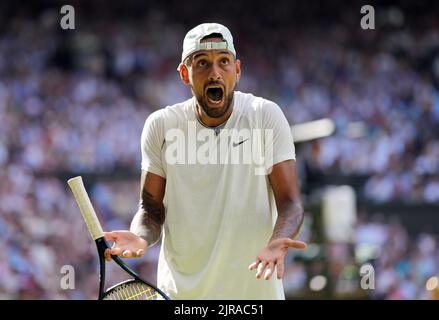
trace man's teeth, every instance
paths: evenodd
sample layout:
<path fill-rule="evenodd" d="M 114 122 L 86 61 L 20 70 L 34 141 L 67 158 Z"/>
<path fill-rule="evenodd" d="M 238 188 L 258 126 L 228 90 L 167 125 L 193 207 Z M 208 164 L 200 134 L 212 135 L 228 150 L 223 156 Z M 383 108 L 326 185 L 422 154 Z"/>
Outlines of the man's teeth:
<path fill-rule="evenodd" d="M 212 103 L 217 104 L 221 102 L 221 98 L 220 100 L 214 100 L 209 97 L 208 96 L 208 100 Z"/>
<path fill-rule="evenodd" d="M 207 91 L 207 97 L 210 102 L 216 104 L 220 103 L 222 100 L 223 93 L 221 88 L 215 87 L 211 88 L 210 87 Z"/>

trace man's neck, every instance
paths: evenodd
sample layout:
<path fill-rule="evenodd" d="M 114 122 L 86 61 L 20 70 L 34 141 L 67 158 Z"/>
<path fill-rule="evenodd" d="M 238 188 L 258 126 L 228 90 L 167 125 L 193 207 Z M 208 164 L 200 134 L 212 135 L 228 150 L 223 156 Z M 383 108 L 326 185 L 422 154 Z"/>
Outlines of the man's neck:
<path fill-rule="evenodd" d="M 228 109 L 226 113 L 222 116 L 218 118 L 215 118 L 209 117 L 199 105 L 200 104 L 196 103 L 196 112 L 199 119 L 205 126 L 211 127 L 215 127 L 219 126 L 227 121 L 231 115 L 233 111 L 233 100 L 232 100 Z"/>

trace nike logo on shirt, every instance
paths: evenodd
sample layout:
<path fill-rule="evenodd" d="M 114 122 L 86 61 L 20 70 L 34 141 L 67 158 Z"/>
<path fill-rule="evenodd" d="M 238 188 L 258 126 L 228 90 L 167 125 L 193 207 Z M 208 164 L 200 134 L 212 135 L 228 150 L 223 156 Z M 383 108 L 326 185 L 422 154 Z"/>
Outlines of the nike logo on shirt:
<path fill-rule="evenodd" d="M 241 141 L 237 143 L 233 142 L 233 147 L 235 147 L 243 143 L 248 140 L 248 138 L 246 139 Z"/>

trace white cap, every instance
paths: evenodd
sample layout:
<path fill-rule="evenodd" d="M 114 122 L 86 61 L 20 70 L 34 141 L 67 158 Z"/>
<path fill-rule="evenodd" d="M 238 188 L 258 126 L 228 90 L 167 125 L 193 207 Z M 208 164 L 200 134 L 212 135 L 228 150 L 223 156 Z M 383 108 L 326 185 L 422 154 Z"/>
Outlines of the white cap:
<path fill-rule="evenodd" d="M 236 57 L 236 53 L 233 42 L 233 38 L 228 28 L 220 24 L 216 23 L 203 23 L 190 30 L 186 35 L 183 42 L 182 63 L 188 56 L 197 51 L 201 50 L 224 49 L 228 50 Z M 203 38 L 214 33 L 217 33 L 222 35 L 224 42 L 209 42 L 199 43 Z"/>

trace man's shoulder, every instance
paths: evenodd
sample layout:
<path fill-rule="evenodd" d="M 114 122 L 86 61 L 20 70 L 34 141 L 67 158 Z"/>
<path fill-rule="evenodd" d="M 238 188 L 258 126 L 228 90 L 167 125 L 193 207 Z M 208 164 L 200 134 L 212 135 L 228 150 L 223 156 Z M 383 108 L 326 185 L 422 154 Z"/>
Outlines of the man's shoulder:
<path fill-rule="evenodd" d="M 158 118 L 163 119 L 173 118 L 177 116 L 182 116 L 186 115 L 189 111 L 191 106 L 193 103 L 193 97 L 182 102 L 177 103 L 173 105 L 170 105 L 160 109 L 156 110 L 149 115 L 149 117 L 156 119 Z"/>
<path fill-rule="evenodd" d="M 270 100 L 263 97 L 257 96 L 251 93 L 246 93 L 238 91 L 235 92 L 235 93 L 240 103 L 244 108 L 247 112 L 249 112 L 254 111 L 252 112 L 261 111 L 268 111 L 273 108 L 279 108 L 279 107 L 275 102 Z"/>

